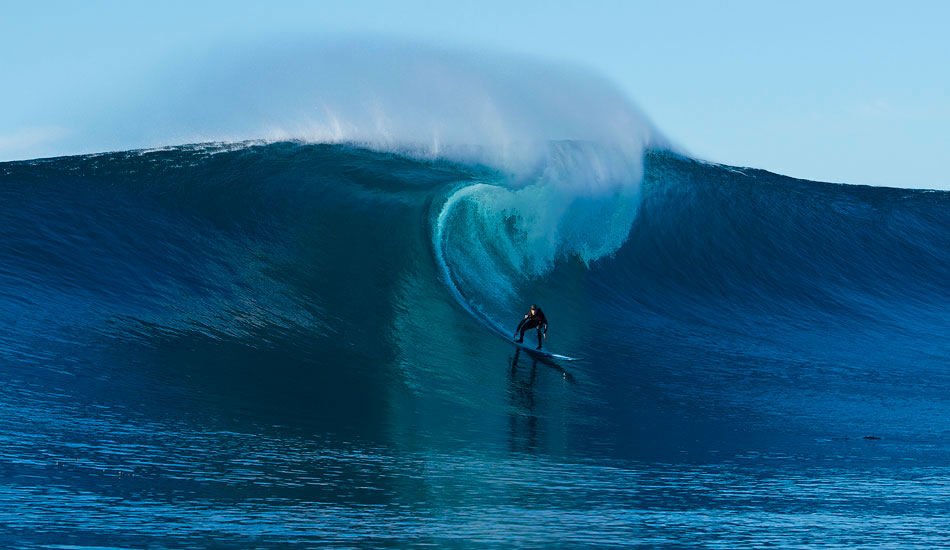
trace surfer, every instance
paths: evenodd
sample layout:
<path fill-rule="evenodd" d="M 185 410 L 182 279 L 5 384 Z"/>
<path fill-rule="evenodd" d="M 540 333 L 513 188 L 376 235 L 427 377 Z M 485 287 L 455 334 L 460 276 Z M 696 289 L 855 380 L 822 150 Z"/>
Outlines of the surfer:
<path fill-rule="evenodd" d="M 542 349 L 542 338 L 546 338 L 547 325 L 547 321 L 545 316 L 541 309 L 532 303 L 530 310 L 519 324 L 515 334 L 518 338 L 517 343 L 523 343 L 524 334 L 528 329 L 537 328 L 538 340 L 538 345 L 536 349 Z"/>

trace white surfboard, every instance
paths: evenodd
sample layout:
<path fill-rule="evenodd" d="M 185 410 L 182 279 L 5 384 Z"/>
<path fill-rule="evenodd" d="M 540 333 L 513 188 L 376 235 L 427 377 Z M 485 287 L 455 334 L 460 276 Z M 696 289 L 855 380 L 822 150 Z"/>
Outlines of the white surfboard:
<path fill-rule="evenodd" d="M 528 353 L 554 359 L 565 361 L 579 361 L 582 359 L 549 352 L 543 349 L 539 350 L 532 346 L 525 343 L 520 344 L 515 341 L 511 342 L 519 348 L 524 350 Z"/>

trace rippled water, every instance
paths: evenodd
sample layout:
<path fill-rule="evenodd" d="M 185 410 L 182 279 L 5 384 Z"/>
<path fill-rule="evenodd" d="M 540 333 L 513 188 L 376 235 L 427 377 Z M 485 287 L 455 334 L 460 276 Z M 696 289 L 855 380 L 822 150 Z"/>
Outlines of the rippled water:
<path fill-rule="evenodd" d="M 554 369 L 531 372 L 526 364 L 514 364 L 508 386 L 507 441 L 494 441 L 485 428 L 469 427 L 470 440 L 369 442 L 320 434 L 303 425 L 262 425 L 257 414 L 239 414 L 228 419 L 215 414 L 163 420 L 107 398 L 98 404 L 75 399 L 67 390 L 40 394 L 26 390 L 25 377 L 5 384 L 0 431 L 0 543 L 9 548 L 113 548 L 388 547 L 633 547 L 932 548 L 950 544 L 950 471 L 944 464 L 945 448 L 861 437 L 796 441 L 795 453 L 747 450 L 739 452 L 693 446 L 673 452 L 668 460 L 616 459 L 591 453 L 541 453 L 529 443 L 569 427 L 556 425 L 557 417 L 532 409 L 532 401 L 559 400 L 559 384 L 583 391 L 583 384 Z M 192 394 L 191 411 L 221 411 Z"/>

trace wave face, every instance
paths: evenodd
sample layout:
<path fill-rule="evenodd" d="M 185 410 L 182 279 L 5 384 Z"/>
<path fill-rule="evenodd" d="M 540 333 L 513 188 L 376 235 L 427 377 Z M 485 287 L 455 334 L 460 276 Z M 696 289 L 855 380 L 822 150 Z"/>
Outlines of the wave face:
<path fill-rule="evenodd" d="M 29 517 L 72 533 L 73 543 L 143 546 L 172 531 L 183 546 L 214 531 L 222 548 L 261 541 L 292 546 L 337 541 L 330 533 L 356 529 L 369 545 L 398 525 L 408 546 L 425 543 L 504 545 L 514 540 L 619 546 L 634 535 L 642 542 L 727 540 L 720 518 L 754 510 L 742 533 L 751 542 L 777 536 L 769 524 L 783 514 L 803 514 L 795 498 L 810 498 L 821 512 L 920 521 L 919 532 L 940 538 L 939 526 L 881 503 L 902 473 L 881 467 L 882 458 L 911 461 L 906 468 L 945 468 L 950 420 L 945 402 L 950 266 L 950 193 L 821 184 L 699 162 L 660 150 L 631 158 L 584 141 L 551 141 L 538 170 L 516 174 L 478 164 L 414 158 L 347 145 L 267 144 L 202 145 L 0 164 L 0 360 L 7 383 L 0 390 L 5 448 L 0 458 L 3 510 L 33 502 Z M 545 346 L 586 360 L 571 368 L 517 353 L 505 339 L 531 302 L 541 303 L 552 325 Z M 6 544 L 55 544 L 57 530 L 37 530 L 14 512 L 0 514 L 12 534 Z M 224 522 L 234 503 L 268 534 Z M 651 519 L 633 532 L 615 532 L 633 510 Z M 797 479 L 820 482 L 828 504 L 817 501 Z M 894 542 L 900 534 L 882 526 L 868 542 Z M 881 484 L 882 493 L 852 491 L 854 479 Z M 830 537 L 853 541 L 858 534 L 840 522 Z M 762 495 L 788 492 L 789 501 L 762 501 Z M 493 524 L 496 540 L 472 527 Z M 799 521 L 816 521 L 810 507 Z M 905 499 L 922 498 L 908 486 Z"/>

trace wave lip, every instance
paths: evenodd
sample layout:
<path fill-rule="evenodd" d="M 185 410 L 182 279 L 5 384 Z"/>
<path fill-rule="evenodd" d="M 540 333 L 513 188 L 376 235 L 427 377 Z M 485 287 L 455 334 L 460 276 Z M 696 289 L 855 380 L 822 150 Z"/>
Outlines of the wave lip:
<path fill-rule="evenodd" d="M 507 333 L 497 320 L 515 317 L 526 299 L 524 286 L 547 275 L 559 261 L 576 258 L 587 264 L 617 252 L 626 239 L 638 209 L 642 166 L 640 158 L 631 158 L 622 152 L 583 142 L 552 142 L 549 146 L 546 162 L 533 181 L 514 185 L 502 178 L 467 184 L 457 189 L 446 198 L 434 222 L 433 245 L 442 276 L 457 300 L 472 313 L 498 332 Z"/>

